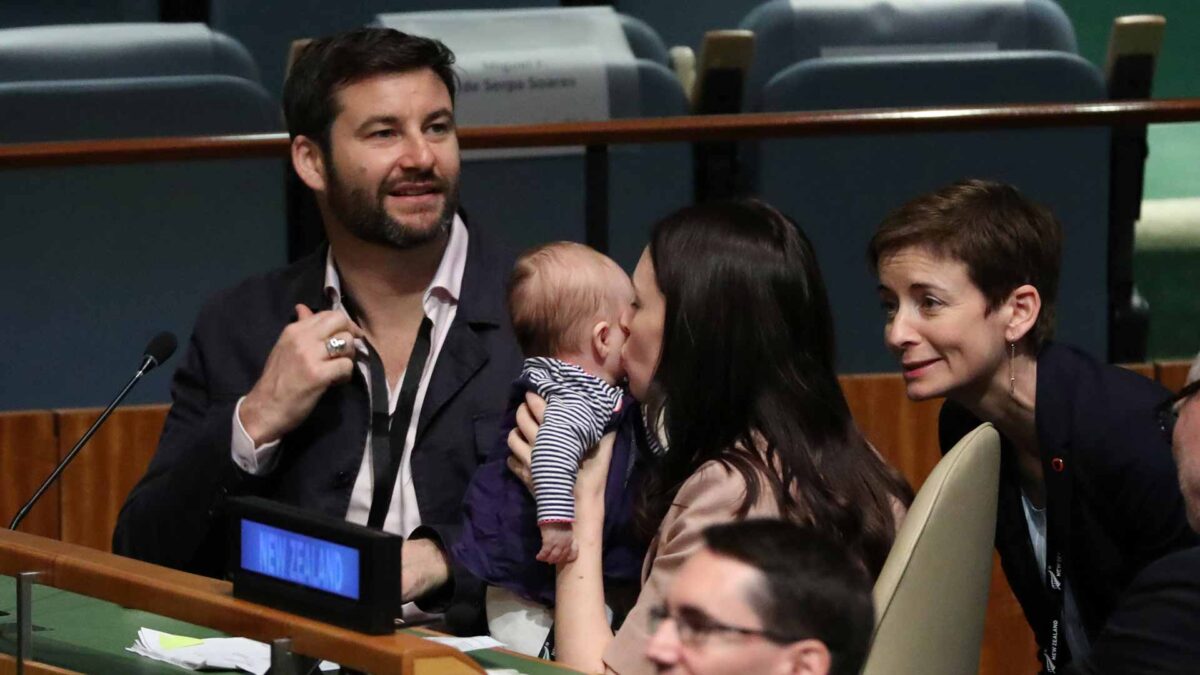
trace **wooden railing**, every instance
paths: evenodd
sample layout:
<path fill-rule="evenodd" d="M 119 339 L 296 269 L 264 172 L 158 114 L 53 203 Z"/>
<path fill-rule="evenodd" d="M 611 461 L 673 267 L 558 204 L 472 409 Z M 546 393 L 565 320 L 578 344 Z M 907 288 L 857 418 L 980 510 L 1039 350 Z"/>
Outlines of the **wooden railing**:
<path fill-rule="evenodd" d="M 483 149 L 585 145 L 584 182 L 585 242 L 599 250 L 608 251 L 608 147 L 612 144 L 723 141 L 795 137 L 951 132 L 1062 127 L 1130 126 L 1200 121 L 1200 98 L 1157 100 L 830 111 L 669 117 L 570 123 L 469 127 L 458 130 L 462 149 Z M 239 136 L 132 139 L 0 145 L 0 169 L 9 168 L 224 159 L 286 158 L 289 144 L 286 133 Z"/>
<path fill-rule="evenodd" d="M 646 143 L 746 140 L 785 137 L 948 132 L 1065 127 L 1137 125 L 1200 121 L 1200 98 L 1158 100 L 860 110 L 669 117 L 590 122 L 470 127 L 459 129 L 458 136 L 462 149 L 481 149 Z M 233 136 L 131 139 L 0 145 L 0 168 L 135 162 L 286 157 L 289 144 L 286 133 Z"/>

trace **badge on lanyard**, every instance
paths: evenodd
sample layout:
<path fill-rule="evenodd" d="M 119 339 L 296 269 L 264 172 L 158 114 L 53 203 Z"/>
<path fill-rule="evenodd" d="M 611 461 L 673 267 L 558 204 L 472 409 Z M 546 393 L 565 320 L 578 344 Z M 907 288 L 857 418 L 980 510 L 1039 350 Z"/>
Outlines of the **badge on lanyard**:
<path fill-rule="evenodd" d="M 1063 558 L 1062 549 L 1069 525 L 1071 494 L 1070 478 L 1065 474 L 1065 460 L 1060 456 L 1054 456 L 1049 463 L 1050 472 L 1044 473 L 1047 490 L 1047 517 L 1045 582 L 1049 597 L 1050 622 L 1047 627 L 1046 646 L 1042 651 L 1044 665 L 1046 673 L 1055 673 L 1059 665 L 1069 660 L 1063 625 L 1065 581 L 1063 574 Z"/>

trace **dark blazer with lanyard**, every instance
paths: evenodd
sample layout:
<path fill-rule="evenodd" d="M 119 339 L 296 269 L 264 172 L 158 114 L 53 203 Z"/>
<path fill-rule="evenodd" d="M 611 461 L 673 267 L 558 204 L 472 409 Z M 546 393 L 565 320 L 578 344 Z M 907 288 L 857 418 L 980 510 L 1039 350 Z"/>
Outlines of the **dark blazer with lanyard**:
<path fill-rule="evenodd" d="M 259 495 L 341 518 L 346 514 L 353 486 L 362 461 L 371 414 L 367 386 L 356 368 L 351 382 L 327 390 L 304 423 L 281 439 L 278 466 L 261 478 L 242 472 L 231 459 L 232 416 L 237 400 L 252 388 L 283 328 L 295 320 L 294 305 L 300 302 L 318 311 L 331 308 L 323 289 L 326 248 L 284 268 L 251 279 L 210 299 L 198 316 L 184 362 L 174 374 L 172 405 L 155 455 L 147 471 L 126 500 L 114 533 L 113 548 L 117 553 L 210 576 L 224 575 L 227 537 L 219 508 L 226 495 Z M 410 468 L 423 525 L 413 536 L 437 537 L 448 550 L 457 537 L 461 518 L 461 501 L 472 474 L 496 441 L 510 383 L 519 372 L 522 359 L 506 315 L 504 292 L 513 257 L 491 245 L 477 228 L 470 230 L 465 271 L 456 315 L 440 352 L 421 412 Z M 463 568 L 454 565 L 452 582 L 438 596 L 420 603 L 428 611 L 445 611 L 452 631 L 477 631 L 482 624 L 482 585 Z"/>
<path fill-rule="evenodd" d="M 1116 604 L 1119 595 L 1143 567 L 1169 552 L 1195 545 L 1197 537 L 1188 527 L 1169 442 L 1159 426 L 1154 407 L 1170 394 L 1156 383 L 1130 371 L 1100 363 L 1081 351 L 1049 342 L 1038 356 L 1035 419 L 1047 495 L 1046 569 L 1038 568 L 1023 509 L 1017 463 L 1007 439 L 1003 439 L 996 542 L 1005 574 L 1037 638 L 1046 672 L 1065 666 L 1071 659 L 1060 623 L 1062 604 L 1061 580 L 1069 579 L 1083 627 L 1093 641 Z M 980 422 L 960 406 L 947 400 L 939 418 L 939 433 L 943 454 Z M 1058 578 L 1052 589 L 1044 581 L 1049 575 Z M 1046 664 L 1048 652 L 1056 653 L 1055 664 Z"/>

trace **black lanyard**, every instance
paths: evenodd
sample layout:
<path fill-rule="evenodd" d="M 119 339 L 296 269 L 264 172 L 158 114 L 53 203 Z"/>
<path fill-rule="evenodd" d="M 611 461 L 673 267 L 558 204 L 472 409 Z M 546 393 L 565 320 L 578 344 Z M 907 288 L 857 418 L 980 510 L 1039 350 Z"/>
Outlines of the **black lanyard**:
<path fill-rule="evenodd" d="M 1049 620 L 1046 625 L 1042 653 L 1046 673 L 1055 673 L 1060 665 L 1067 663 L 1070 659 L 1064 624 L 1064 601 L 1065 583 L 1062 547 L 1066 544 L 1062 540 L 1069 531 L 1069 515 L 1071 499 L 1071 481 L 1066 472 L 1065 462 L 1062 457 L 1054 457 L 1051 461 L 1043 463 L 1043 472 L 1047 493 L 1046 515 L 1047 525 L 1045 541 L 1046 545 L 1046 561 L 1044 581 L 1049 601 Z"/>
<path fill-rule="evenodd" d="M 373 493 L 367 526 L 381 529 L 386 518 L 397 478 L 419 386 L 430 350 L 432 323 L 427 316 L 421 322 L 403 379 L 395 412 L 390 414 L 387 377 L 380 356 L 371 345 L 367 344 L 371 385 L 371 443 L 373 478 Z"/>

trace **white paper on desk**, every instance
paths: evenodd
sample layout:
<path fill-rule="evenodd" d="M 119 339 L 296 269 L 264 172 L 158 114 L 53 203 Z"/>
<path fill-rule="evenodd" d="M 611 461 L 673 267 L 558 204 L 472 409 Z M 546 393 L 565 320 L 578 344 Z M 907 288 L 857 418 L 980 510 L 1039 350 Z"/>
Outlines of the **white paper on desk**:
<path fill-rule="evenodd" d="M 143 627 L 139 631 L 137 640 L 127 650 L 152 659 L 162 661 L 192 670 L 203 668 L 238 669 L 258 675 L 264 675 L 270 668 L 270 647 L 264 643 L 242 638 L 211 638 L 203 640 L 174 635 Z M 338 669 L 337 665 L 324 660 L 318 668 L 323 671 Z"/>
<path fill-rule="evenodd" d="M 482 636 L 468 637 L 426 637 L 425 639 L 451 647 L 463 652 L 467 652 L 500 647 L 501 648 L 505 647 L 504 644 L 487 635 Z"/>

